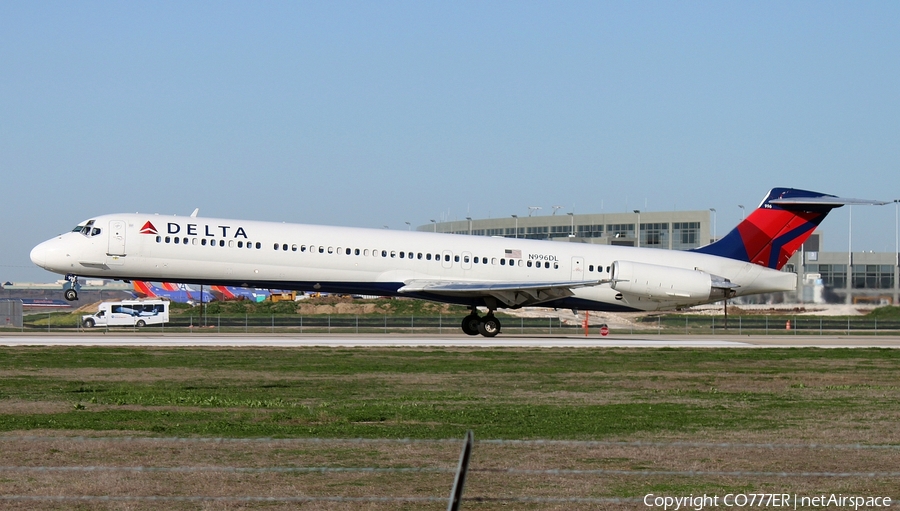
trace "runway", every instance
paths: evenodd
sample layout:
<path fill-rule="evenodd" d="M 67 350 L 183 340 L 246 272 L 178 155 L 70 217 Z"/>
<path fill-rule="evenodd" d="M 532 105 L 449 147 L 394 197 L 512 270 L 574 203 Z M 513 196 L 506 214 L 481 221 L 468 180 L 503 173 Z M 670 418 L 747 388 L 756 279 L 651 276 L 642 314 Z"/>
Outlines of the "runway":
<path fill-rule="evenodd" d="M 490 338 L 455 335 L 410 335 L 388 334 L 333 335 L 223 334 L 156 335 L 150 334 L 14 334 L 0 335 L 0 346 L 133 346 L 156 347 L 294 347 L 375 348 L 397 347 L 408 348 L 683 348 L 790 348 L 809 347 L 832 348 L 850 347 L 855 348 L 900 348 L 900 336 L 702 336 L 645 336 L 589 337 L 567 336 L 556 337 L 544 336 L 499 336 Z"/>

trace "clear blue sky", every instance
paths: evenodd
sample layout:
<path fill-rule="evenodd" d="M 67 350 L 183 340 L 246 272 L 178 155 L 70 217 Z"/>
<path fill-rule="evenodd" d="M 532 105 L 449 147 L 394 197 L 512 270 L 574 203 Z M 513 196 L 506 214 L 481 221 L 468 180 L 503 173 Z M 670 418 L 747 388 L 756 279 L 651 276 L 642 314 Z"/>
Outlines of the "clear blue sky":
<path fill-rule="evenodd" d="M 720 235 L 740 220 L 739 204 L 755 207 L 770 187 L 787 185 L 855 198 L 900 199 L 900 2 L 494 2 L 472 2 L 161 2 L 0 2 L 0 281 L 50 281 L 57 277 L 30 264 L 32 246 L 97 214 L 120 212 L 187 214 L 200 206 L 200 215 L 402 229 L 438 218 L 526 215 L 527 207 L 561 205 L 581 213 L 603 211 L 717 209 Z M 894 206 L 853 208 L 853 249 L 892 252 L 895 238 Z M 848 215 L 845 207 L 824 222 L 826 251 L 847 250 Z"/>

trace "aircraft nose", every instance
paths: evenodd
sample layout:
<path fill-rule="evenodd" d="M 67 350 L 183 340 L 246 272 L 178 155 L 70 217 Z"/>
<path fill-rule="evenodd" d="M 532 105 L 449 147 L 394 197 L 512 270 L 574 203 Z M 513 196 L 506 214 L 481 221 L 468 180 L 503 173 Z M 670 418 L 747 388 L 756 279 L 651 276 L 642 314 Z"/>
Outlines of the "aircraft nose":
<path fill-rule="evenodd" d="M 48 249 L 45 242 L 38 245 L 33 248 L 30 254 L 30 258 L 32 262 L 36 265 L 41 267 L 45 267 L 47 256 Z"/>

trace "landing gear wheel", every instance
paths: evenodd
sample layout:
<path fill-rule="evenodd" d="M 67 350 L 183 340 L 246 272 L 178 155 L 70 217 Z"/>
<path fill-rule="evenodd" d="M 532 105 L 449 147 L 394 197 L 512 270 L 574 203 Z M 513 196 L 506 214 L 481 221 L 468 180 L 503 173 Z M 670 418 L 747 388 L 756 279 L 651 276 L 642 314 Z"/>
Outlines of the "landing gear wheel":
<path fill-rule="evenodd" d="M 492 315 L 488 315 L 481 319 L 481 321 L 478 325 L 479 332 L 482 336 L 489 337 L 495 337 L 500 331 L 501 325 L 498 319 Z"/>
<path fill-rule="evenodd" d="M 464 333 L 471 336 L 479 335 L 479 326 L 481 322 L 481 318 L 475 314 L 471 314 L 465 317 L 462 321 L 461 327 Z"/>
<path fill-rule="evenodd" d="M 78 299 L 77 292 L 76 290 L 72 289 L 68 289 L 64 292 L 64 296 L 67 301 L 74 301 Z"/>

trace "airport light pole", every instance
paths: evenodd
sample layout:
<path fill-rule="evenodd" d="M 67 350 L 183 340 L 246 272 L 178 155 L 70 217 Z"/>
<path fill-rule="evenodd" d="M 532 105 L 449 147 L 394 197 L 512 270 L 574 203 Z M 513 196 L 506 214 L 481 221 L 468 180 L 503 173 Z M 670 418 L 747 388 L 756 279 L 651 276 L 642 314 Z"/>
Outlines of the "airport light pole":
<path fill-rule="evenodd" d="M 574 212 L 570 212 L 566 215 L 570 216 L 571 222 L 571 234 L 570 232 L 571 237 L 575 237 L 574 220 Z"/>
<path fill-rule="evenodd" d="M 641 247 L 640 240 L 640 210 L 633 210 L 638 216 L 637 215 L 636 231 L 637 247 Z"/>
<path fill-rule="evenodd" d="M 433 232 L 436 232 L 436 220 L 432 219 L 430 219 L 430 221 L 433 225 Z"/>
<path fill-rule="evenodd" d="M 405 222 L 405 223 L 408 227 L 408 231 L 411 231 L 411 223 L 408 221 Z"/>
<path fill-rule="evenodd" d="M 472 218 L 470 217 L 466 217 L 466 218 L 468 222 L 468 235 L 472 235 Z"/>
<path fill-rule="evenodd" d="M 741 210 L 742 211 L 741 216 L 742 214 L 741 218 L 742 222 L 745 218 L 745 206 L 740 204 L 738 206 Z"/>
<path fill-rule="evenodd" d="M 518 226 L 517 228 L 518 222 L 518 216 L 515 214 L 511 215 L 515 220 L 515 232 L 514 237 L 517 238 L 518 236 Z"/>
<path fill-rule="evenodd" d="M 849 305 L 852 303 L 852 260 L 852 204 L 848 206 L 849 221 L 848 219 L 848 261 L 846 279 L 846 289 L 847 291 L 845 303 Z"/>
<path fill-rule="evenodd" d="M 712 242 L 715 242 L 717 239 L 717 227 L 716 222 L 717 212 L 715 208 L 709 208 L 709 209 L 713 214 L 713 237 Z"/>

